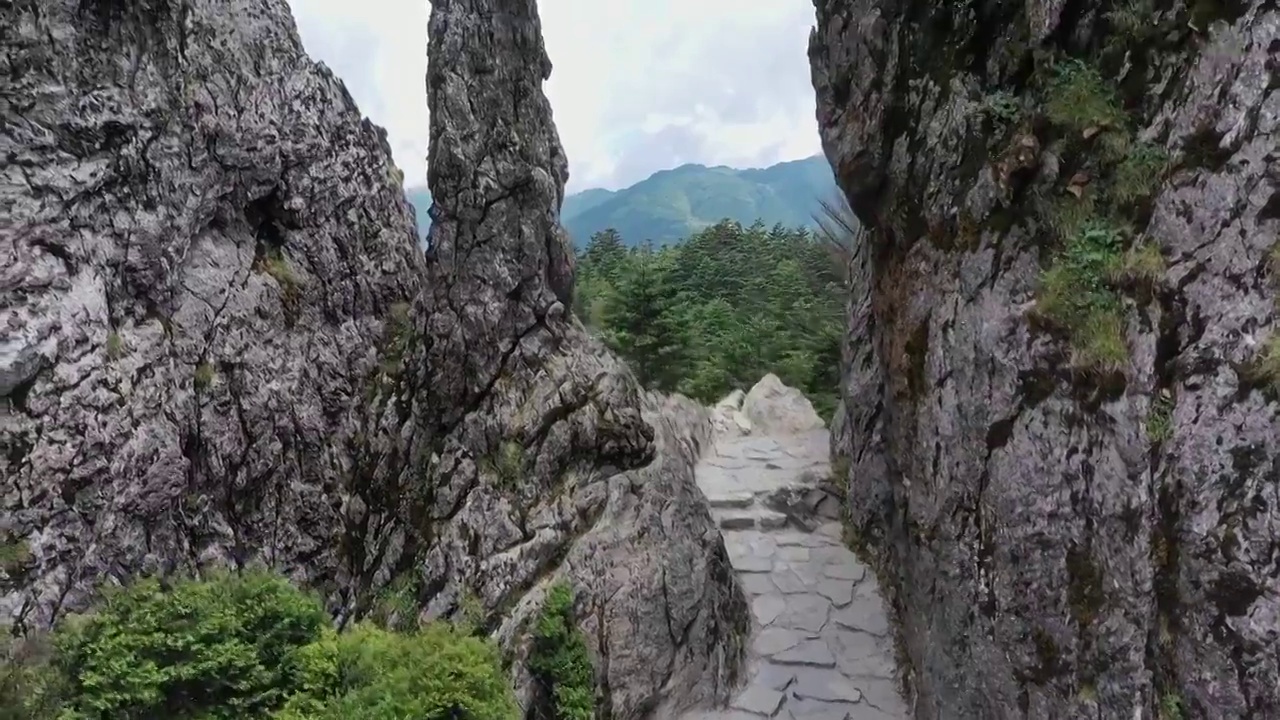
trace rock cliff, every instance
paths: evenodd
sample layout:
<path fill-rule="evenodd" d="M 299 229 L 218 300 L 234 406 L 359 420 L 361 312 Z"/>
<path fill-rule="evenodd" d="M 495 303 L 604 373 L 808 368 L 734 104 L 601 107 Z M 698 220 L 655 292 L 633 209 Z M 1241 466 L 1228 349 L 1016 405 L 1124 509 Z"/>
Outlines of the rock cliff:
<path fill-rule="evenodd" d="M 437 0 L 432 8 L 427 89 L 431 112 L 432 251 L 424 258 L 383 133 L 363 119 L 339 80 L 304 55 L 284 0 L 17 0 L 0 5 L 0 143 L 2 171 L 0 392 L 6 397 L 0 420 L 0 605 L 6 624 L 39 629 L 86 605 L 97 588 L 145 572 L 187 572 L 211 565 L 268 564 L 321 591 L 340 618 L 361 617 L 388 591 L 411 594 L 427 617 L 449 616 L 470 604 L 495 631 L 516 628 L 550 578 L 568 579 L 595 655 L 602 697 L 615 719 L 722 697 L 735 679 L 748 621 L 743 597 L 691 470 L 711 425 L 705 411 L 643 394 L 628 371 L 568 315 L 573 281 L 571 252 L 557 219 L 568 167 L 540 86 L 550 72 L 533 0 Z M 519 633 L 500 633 L 514 649 Z"/>
<path fill-rule="evenodd" d="M 833 423 L 833 452 L 848 484 L 851 527 L 878 565 L 900 625 L 901 646 L 920 718 L 1266 718 L 1280 716 L 1280 534 L 1280 317 L 1276 305 L 1280 282 L 1280 10 L 1274 2 L 1117 2 L 936 3 L 883 0 L 816 0 L 818 25 L 809 46 L 824 150 L 864 227 L 853 258 L 842 411 Z"/>

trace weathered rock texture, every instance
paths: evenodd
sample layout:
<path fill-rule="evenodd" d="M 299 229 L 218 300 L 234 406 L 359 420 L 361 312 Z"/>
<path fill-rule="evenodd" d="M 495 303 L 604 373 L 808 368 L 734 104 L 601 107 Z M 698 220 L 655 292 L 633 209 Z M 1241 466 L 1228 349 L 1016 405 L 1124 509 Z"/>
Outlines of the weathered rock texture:
<path fill-rule="evenodd" d="M 386 335 L 423 284 L 424 261 L 414 249 L 413 226 L 382 131 L 363 121 L 339 80 L 304 56 L 285 2 L 95 2 L 22 0 L 0 5 L 0 223 L 0 393 L 0 542 L 12 549 L 0 593 L 4 622 L 41 627 L 83 604 L 94 587 L 141 572 L 260 560 L 283 568 L 328 593 L 336 609 L 349 610 L 379 570 L 399 560 L 382 551 L 366 552 L 392 538 L 401 521 L 378 487 L 393 476 L 400 422 L 385 423 L 365 407 Z"/>
<path fill-rule="evenodd" d="M 386 589 L 413 593 L 427 616 L 449 615 L 474 599 L 494 628 L 529 590 L 560 576 L 574 584 L 612 718 L 635 718 L 657 707 L 722 698 L 735 678 L 748 616 L 719 535 L 692 478 L 692 465 L 710 426 L 706 413 L 667 417 L 681 401 L 644 397 L 628 371 L 564 312 L 572 293 L 572 254 L 557 220 L 567 168 L 541 85 L 550 71 L 533 0 L 433 2 L 430 32 L 432 251 L 425 259 L 416 249 L 412 218 L 381 131 L 363 120 L 339 81 L 303 54 L 284 0 L 18 1 L 0 4 L 0 147 L 6 160 L 0 185 L 3 206 L 0 383 L 6 402 L 1 427 L 0 605 L 7 623 L 40 628 L 88 602 L 95 587 L 147 571 L 188 571 L 209 564 L 266 563 L 320 590 L 343 619 L 367 613 Z"/>
<path fill-rule="evenodd" d="M 921 718 L 1268 718 L 1280 716 L 1280 404 L 1256 362 L 1279 331 L 1276 269 L 1268 265 L 1280 225 L 1280 10 L 1274 2 L 1121 4 L 1043 0 L 1003 4 L 817 0 L 818 24 L 810 49 L 823 146 L 854 209 L 865 224 L 854 258 L 842 414 L 834 424 L 833 451 L 848 475 L 851 522 L 879 566 L 897 613 Z M 1042 275 L 1060 246 L 1035 199 L 1069 203 L 1068 186 L 1106 193 L 1097 138 L 1115 137 L 1119 124 L 1066 131 L 1044 118 L 1047 64 L 1070 56 L 1086 61 L 1119 96 L 1136 135 L 1167 151 L 1175 163 L 1150 196 L 1129 208 L 1134 228 L 1164 256 L 1149 288 L 1120 288 L 1127 359 L 1112 373 L 1079 372 L 1062 332 L 1032 322 Z"/>

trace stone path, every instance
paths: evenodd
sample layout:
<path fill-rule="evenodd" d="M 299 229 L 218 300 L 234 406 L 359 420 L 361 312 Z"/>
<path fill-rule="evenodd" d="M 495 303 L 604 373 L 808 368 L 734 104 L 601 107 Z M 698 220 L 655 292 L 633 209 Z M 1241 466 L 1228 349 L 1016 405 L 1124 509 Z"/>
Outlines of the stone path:
<path fill-rule="evenodd" d="M 897 691 L 892 643 L 875 576 L 842 543 L 835 500 L 818 489 L 818 478 L 827 476 L 827 431 L 815 431 L 783 438 L 751 437 L 723 438 L 698 467 L 698 480 L 724 533 L 726 547 L 753 610 L 754 624 L 748 662 L 748 679 L 725 710 L 689 712 L 683 720 L 752 720 L 763 717 L 787 720 L 903 720 L 910 716 Z"/>

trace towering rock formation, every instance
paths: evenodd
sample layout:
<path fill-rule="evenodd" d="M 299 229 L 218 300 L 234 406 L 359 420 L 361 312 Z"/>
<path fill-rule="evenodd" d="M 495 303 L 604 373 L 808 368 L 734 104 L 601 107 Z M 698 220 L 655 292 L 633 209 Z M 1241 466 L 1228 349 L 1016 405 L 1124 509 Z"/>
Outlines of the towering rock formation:
<path fill-rule="evenodd" d="M 1280 316 L 1277 312 L 1280 186 L 1280 9 L 1273 3 L 1096 2 L 957 3 L 817 0 L 818 24 L 810 49 L 823 146 L 854 209 L 865 224 L 854 262 L 842 417 L 838 418 L 832 450 L 847 468 L 853 528 L 878 563 L 896 608 L 920 718 L 1267 718 L 1280 716 L 1280 439 Z"/>
<path fill-rule="evenodd" d="M 303 54 L 285 0 L 15 0 L 0 4 L 0 205 L 0 328 L 0 608 L 6 625 L 38 629 L 87 604 L 96 588 L 144 572 L 183 572 L 216 564 L 268 564 L 323 592 L 334 612 L 345 618 L 363 615 L 387 586 L 414 593 L 427 616 L 449 615 L 471 598 L 518 653 L 521 621 L 536 608 L 537 590 L 555 577 L 571 581 L 595 653 L 603 697 L 616 719 L 722 696 L 735 678 L 747 622 L 746 607 L 691 471 L 711 424 L 703 410 L 641 393 L 632 376 L 566 313 L 572 291 L 572 258 L 557 219 L 567 168 L 541 85 L 549 71 L 533 0 L 440 0 L 432 4 L 430 65 L 432 253 L 423 258 L 383 132 L 362 119 L 340 81 Z"/>

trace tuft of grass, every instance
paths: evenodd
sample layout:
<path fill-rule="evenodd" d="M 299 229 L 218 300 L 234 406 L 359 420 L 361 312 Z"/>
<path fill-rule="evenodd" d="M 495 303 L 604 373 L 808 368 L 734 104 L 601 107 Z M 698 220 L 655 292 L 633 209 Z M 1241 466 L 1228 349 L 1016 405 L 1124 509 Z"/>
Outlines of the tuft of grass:
<path fill-rule="evenodd" d="M 1129 206 L 1149 199 L 1163 180 L 1170 166 L 1170 158 L 1164 148 L 1145 142 L 1138 142 L 1129 148 L 1123 159 L 1116 167 L 1109 194 L 1117 206 Z"/>
<path fill-rule="evenodd" d="M 482 471 L 496 476 L 499 487 L 510 490 L 516 488 L 524 472 L 525 450 L 520 443 L 510 440 L 503 440 L 499 445 L 496 451 L 481 459 L 479 464 Z"/>
<path fill-rule="evenodd" d="M 1142 40 L 1152 36 L 1158 32 L 1160 26 L 1156 21 L 1156 11 L 1153 0 L 1124 0 L 1104 14 L 1116 36 L 1123 41 L 1133 42 Z"/>
<path fill-rule="evenodd" d="M 1270 338 L 1264 345 L 1261 351 L 1253 361 L 1250 374 L 1255 380 L 1269 385 L 1277 390 L 1280 390 L 1280 332 Z"/>
<path fill-rule="evenodd" d="M 1055 68 L 1055 75 L 1049 84 L 1045 108 L 1049 120 L 1054 124 L 1080 133 L 1097 128 L 1124 131 L 1126 127 L 1127 119 L 1114 90 L 1102 77 L 1095 68 L 1079 60 L 1071 59 L 1060 62 Z"/>
<path fill-rule="evenodd" d="M 296 320 L 298 307 L 301 297 L 301 281 L 279 248 L 272 248 L 259 256 L 256 262 L 256 269 L 275 279 L 282 293 L 282 303 L 287 321 L 291 324 Z"/>
<path fill-rule="evenodd" d="M 1280 279 L 1280 241 L 1270 249 L 1270 251 L 1268 259 L 1271 272 L 1278 279 Z"/>
<path fill-rule="evenodd" d="M 196 367 L 193 380 L 196 388 L 202 390 L 211 386 L 216 374 L 212 364 L 208 362 L 202 362 Z"/>
<path fill-rule="evenodd" d="M 1047 203 L 1045 216 L 1056 236 L 1065 241 L 1079 234 L 1097 215 L 1097 201 L 1095 191 L 1091 188 L 1085 188 L 1082 195 L 1078 198 L 1068 193 Z"/>
<path fill-rule="evenodd" d="M 1146 429 L 1149 440 L 1153 443 L 1164 443 L 1172 437 L 1172 413 L 1174 405 L 1172 397 L 1163 391 L 1161 394 L 1152 399 L 1146 421 Z"/>
<path fill-rule="evenodd" d="M 1091 312 L 1082 326 L 1076 329 L 1072 351 L 1072 364 L 1077 367 L 1112 372 L 1124 370 L 1129 358 L 1129 352 L 1126 340 L 1124 318 L 1118 311 L 1109 309 Z"/>
<path fill-rule="evenodd" d="M 113 330 L 108 334 L 105 347 L 106 355 L 109 360 L 116 360 L 123 356 L 124 352 L 124 343 L 119 333 Z"/>
<path fill-rule="evenodd" d="M 33 555 L 29 546 L 25 539 L 8 537 L 0 540 L 0 570 L 8 575 L 14 574 L 32 559 Z"/>
<path fill-rule="evenodd" d="M 1159 720 L 1183 720 L 1184 716 L 1182 698 L 1176 693 L 1171 692 L 1165 694 L 1161 700 L 1159 710 Z"/>
<path fill-rule="evenodd" d="M 1150 286 L 1154 286 L 1162 280 L 1166 271 L 1166 263 L 1159 247 L 1156 243 L 1148 241 L 1129 249 L 1119 256 L 1109 269 L 1108 274 L 1112 282 L 1135 282 Z"/>
<path fill-rule="evenodd" d="M 1042 276 L 1037 308 L 1039 314 L 1067 330 L 1070 338 L 1073 365 L 1081 368 L 1111 371 L 1123 369 L 1128 360 L 1129 354 L 1125 336 L 1125 325 L 1120 298 L 1108 282 L 1111 269 L 1121 261 L 1121 233 L 1113 227 L 1093 222 L 1075 235 Z"/>

